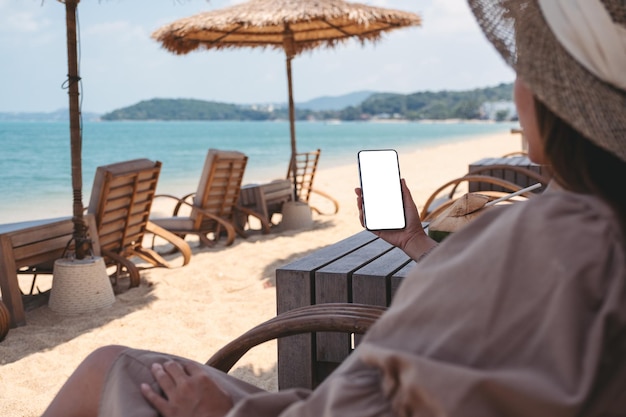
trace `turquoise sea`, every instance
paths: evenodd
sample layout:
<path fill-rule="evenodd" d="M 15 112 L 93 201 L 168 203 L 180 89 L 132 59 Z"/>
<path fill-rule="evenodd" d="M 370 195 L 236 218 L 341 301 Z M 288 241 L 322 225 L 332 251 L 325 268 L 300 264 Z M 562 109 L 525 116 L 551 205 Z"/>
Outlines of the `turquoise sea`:
<path fill-rule="evenodd" d="M 249 158 L 244 183 L 265 181 L 285 177 L 290 153 L 289 122 L 210 122 L 206 121 L 182 122 L 147 121 L 143 122 L 84 122 L 83 127 L 82 165 L 83 169 L 83 205 L 88 204 L 94 172 L 97 166 L 137 158 L 149 158 L 163 163 L 157 192 L 179 195 L 195 190 L 207 150 L 211 148 L 238 150 L 247 154 Z M 0 224 L 5 223 L 71 215 L 72 207 L 69 124 L 64 122 L 0 122 Z M 352 163 L 356 164 L 356 153 L 361 149 L 394 148 L 401 152 L 439 143 L 465 140 L 479 136 L 508 132 L 518 125 L 511 123 L 454 123 L 298 122 L 296 128 L 298 151 L 322 149 L 320 168 Z"/>

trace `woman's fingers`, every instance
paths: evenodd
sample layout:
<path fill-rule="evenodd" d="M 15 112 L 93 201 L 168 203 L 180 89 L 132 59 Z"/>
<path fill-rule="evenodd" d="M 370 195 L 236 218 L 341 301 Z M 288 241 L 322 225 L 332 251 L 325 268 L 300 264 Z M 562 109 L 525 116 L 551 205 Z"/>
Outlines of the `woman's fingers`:
<path fill-rule="evenodd" d="M 211 378 L 201 364 L 190 362 L 167 361 L 162 364 L 153 364 L 151 370 L 156 382 L 163 392 L 163 396 L 148 384 L 141 384 L 140 389 L 147 401 L 164 417 L 220 417 L 227 413 L 232 407 L 233 402 L 229 394 L 220 388 Z"/>
<path fill-rule="evenodd" d="M 140 389 L 143 395 L 150 404 L 163 415 L 166 415 L 166 411 L 168 406 L 168 400 L 162 396 L 158 393 L 154 391 L 150 385 L 146 383 L 142 383 L 140 386 Z"/>
<path fill-rule="evenodd" d="M 357 205 L 359 212 L 359 220 L 362 226 L 364 227 L 364 220 L 362 206 L 363 208 L 362 192 L 361 188 L 355 188 L 355 193 L 357 196 Z"/>
<path fill-rule="evenodd" d="M 176 383 L 169 371 L 165 366 L 167 362 L 163 364 L 158 363 L 154 363 L 151 368 L 152 373 L 159 386 L 166 392 L 172 388 L 175 387 Z M 171 366 L 167 367 L 171 369 Z"/>
<path fill-rule="evenodd" d="M 162 364 L 163 368 L 166 372 L 175 382 L 178 380 L 189 374 L 184 370 L 186 369 L 179 363 L 174 361 L 167 361 Z"/>
<path fill-rule="evenodd" d="M 357 202 L 359 209 L 360 212 L 362 208 L 362 192 L 360 188 L 355 188 L 355 193 L 357 197 Z"/>
<path fill-rule="evenodd" d="M 200 364 L 193 362 L 186 362 L 182 364 L 182 366 L 187 375 L 194 377 L 198 377 L 201 375 L 205 375 L 205 372 L 203 368 Z"/>

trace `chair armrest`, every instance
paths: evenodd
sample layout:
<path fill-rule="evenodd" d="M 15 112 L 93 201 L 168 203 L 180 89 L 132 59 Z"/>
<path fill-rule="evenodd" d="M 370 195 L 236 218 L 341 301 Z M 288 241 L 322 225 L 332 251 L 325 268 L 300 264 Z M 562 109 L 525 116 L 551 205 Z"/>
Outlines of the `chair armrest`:
<path fill-rule="evenodd" d="M 177 201 L 172 213 L 172 216 L 177 216 L 180 209 L 185 204 L 189 205 L 191 204 L 186 201 L 191 197 L 195 196 L 196 192 L 194 192 L 183 196 L 184 197 L 179 197 L 168 194 L 158 194 L 154 196 L 154 199 L 159 198 L 167 198 L 172 199 Z"/>
<path fill-rule="evenodd" d="M 175 246 L 180 252 L 183 256 L 183 266 L 187 265 L 190 261 L 192 253 L 189 244 L 185 240 L 152 222 L 148 221 L 146 225 L 146 231 L 151 233 L 156 236 L 158 236 L 166 240 Z M 165 266 L 169 267 L 169 265 L 163 258 L 159 256 L 159 258 L 163 261 Z"/>
<path fill-rule="evenodd" d="M 523 187 L 503 179 L 486 175 L 475 174 L 467 174 L 467 175 L 448 181 L 432 193 L 424 205 L 420 213 L 421 220 L 426 222 L 426 219 L 431 217 L 430 215 L 429 208 L 441 193 L 448 187 L 453 186 L 451 193 L 447 194 L 446 200 L 450 200 L 458 184 L 465 181 L 470 182 L 481 182 L 488 183 L 500 186 L 509 191 L 514 192 L 522 189 Z M 522 194 L 525 197 L 530 198 L 536 196 L 531 190 Z"/>
<path fill-rule="evenodd" d="M 319 209 L 312 207 L 313 211 L 314 210 L 319 214 L 336 214 L 339 210 L 339 205 L 338 201 L 328 194 L 322 191 L 313 188 L 312 187 L 311 192 L 319 195 L 329 200 L 330 200 L 334 207 L 334 211 L 330 213 L 326 213 L 322 212 Z"/>
<path fill-rule="evenodd" d="M 344 332 L 360 334 L 364 334 L 386 309 L 385 307 L 348 303 L 324 303 L 293 309 L 278 315 L 271 319 L 253 328 L 229 343 L 219 350 L 205 363 L 224 372 L 228 372 L 245 353 L 255 346 L 273 339 L 297 334 L 313 332 Z"/>
<path fill-rule="evenodd" d="M 234 225 L 230 222 L 209 212 L 186 201 L 179 199 L 180 206 L 187 206 L 207 217 L 215 221 L 221 225 L 226 229 L 227 234 L 227 238 L 226 247 L 233 243 L 236 236 L 236 229 Z"/>
<path fill-rule="evenodd" d="M 235 211 L 238 211 L 244 213 L 249 216 L 252 216 L 256 218 L 260 221 L 263 234 L 267 234 L 271 232 L 270 231 L 271 224 L 264 216 L 249 208 L 241 206 L 235 206 Z"/>

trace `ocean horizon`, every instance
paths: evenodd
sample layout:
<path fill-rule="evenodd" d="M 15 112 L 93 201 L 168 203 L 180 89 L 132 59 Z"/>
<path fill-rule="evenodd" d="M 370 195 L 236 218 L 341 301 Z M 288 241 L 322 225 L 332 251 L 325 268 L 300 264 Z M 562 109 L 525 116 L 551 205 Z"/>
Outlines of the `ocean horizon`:
<path fill-rule="evenodd" d="M 162 121 L 94 122 L 89 121 L 82 124 L 82 161 L 83 205 L 88 206 L 95 170 L 98 166 L 138 158 L 146 158 L 163 162 L 156 193 L 182 195 L 195 190 L 209 148 L 237 150 L 246 154 L 249 158 L 243 183 L 261 183 L 286 176 L 290 152 L 289 123 L 285 121 Z M 72 215 L 72 197 L 69 122 L 22 122 L 0 121 L 0 167 L 0 193 L 3 197 L 0 203 L 0 224 Z M 467 140 L 483 136 L 508 132 L 519 125 L 512 122 L 493 123 L 449 121 L 441 122 L 296 122 L 297 147 L 299 152 L 322 149 L 319 169 L 348 164 L 356 164 L 356 153 L 362 149 L 392 148 L 400 152 L 411 152 L 421 147 Z"/>

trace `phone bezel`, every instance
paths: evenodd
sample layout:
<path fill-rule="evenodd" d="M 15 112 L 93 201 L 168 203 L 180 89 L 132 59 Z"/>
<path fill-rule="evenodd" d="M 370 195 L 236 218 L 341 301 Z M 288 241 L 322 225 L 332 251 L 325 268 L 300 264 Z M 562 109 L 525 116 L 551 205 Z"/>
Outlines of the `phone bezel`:
<path fill-rule="evenodd" d="M 359 174 L 359 178 L 362 194 L 362 209 L 364 225 L 366 229 L 371 231 L 388 230 L 401 230 L 406 228 L 406 219 L 401 180 L 399 157 L 397 151 L 394 149 L 385 148 L 387 149 L 368 149 L 360 150 L 357 154 L 357 158 Z M 402 213 L 396 213 L 401 216 L 401 223 L 394 222 L 387 227 L 372 225 L 368 225 L 368 218 L 366 206 L 367 196 L 368 190 L 364 189 L 363 176 L 363 167 L 361 155 L 365 153 L 371 153 L 374 152 L 391 152 L 395 155 L 394 182 L 397 178 L 397 183 L 399 191 L 399 211 Z"/>

